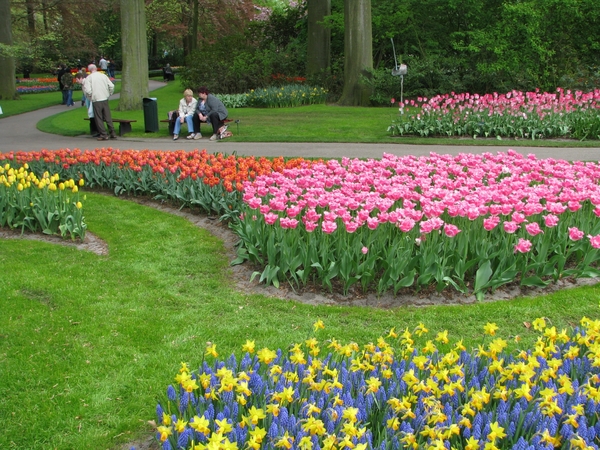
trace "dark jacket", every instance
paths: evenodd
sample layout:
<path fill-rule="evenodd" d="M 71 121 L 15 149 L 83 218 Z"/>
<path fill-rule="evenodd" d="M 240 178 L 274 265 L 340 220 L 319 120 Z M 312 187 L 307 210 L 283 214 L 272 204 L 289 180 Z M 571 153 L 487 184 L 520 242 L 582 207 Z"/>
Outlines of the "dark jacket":
<path fill-rule="evenodd" d="M 73 76 L 70 71 L 66 70 L 62 76 L 61 77 L 61 81 L 63 86 L 63 90 L 72 90 L 73 88 Z"/>

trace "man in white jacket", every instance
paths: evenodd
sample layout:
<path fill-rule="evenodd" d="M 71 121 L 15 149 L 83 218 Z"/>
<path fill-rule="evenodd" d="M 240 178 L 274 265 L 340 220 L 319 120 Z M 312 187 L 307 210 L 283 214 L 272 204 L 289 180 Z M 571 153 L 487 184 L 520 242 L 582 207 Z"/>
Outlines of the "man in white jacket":
<path fill-rule="evenodd" d="M 89 75 L 84 79 L 82 87 L 85 95 L 91 100 L 94 114 L 94 119 L 100 136 L 96 139 L 101 141 L 110 139 L 103 123 L 106 122 L 111 139 L 117 139 L 114 128 L 108 102 L 109 97 L 114 91 L 114 85 L 105 74 L 97 71 L 97 68 L 93 63 L 88 66 Z"/>

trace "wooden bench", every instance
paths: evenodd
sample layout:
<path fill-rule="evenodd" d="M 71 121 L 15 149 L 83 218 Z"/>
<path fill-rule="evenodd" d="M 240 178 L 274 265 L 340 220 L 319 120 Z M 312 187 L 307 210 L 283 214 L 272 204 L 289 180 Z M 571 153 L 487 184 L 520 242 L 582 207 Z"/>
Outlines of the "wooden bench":
<path fill-rule="evenodd" d="M 173 133 L 174 125 L 174 121 L 172 120 L 166 119 L 162 119 L 164 120 L 160 120 L 160 122 L 165 123 L 169 123 L 169 133 L 171 134 Z M 227 123 L 233 122 L 233 119 L 226 118 L 228 119 L 223 120 L 224 124 L 229 124 Z"/>
<path fill-rule="evenodd" d="M 228 118 L 223 121 L 226 124 L 234 121 L 232 120 L 234 119 L 230 119 Z M 160 122 L 165 123 L 167 123 L 172 122 L 168 119 L 162 119 L 164 120 L 160 120 Z M 114 118 L 113 121 L 115 120 Z"/>
<path fill-rule="evenodd" d="M 112 122 L 115 123 L 119 123 L 119 136 L 123 136 L 123 135 L 132 131 L 131 123 L 133 122 L 137 122 L 137 120 L 121 119 L 112 118 Z M 84 118 L 84 120 L 90 121 L 92 119 L 88 118 Z"/>

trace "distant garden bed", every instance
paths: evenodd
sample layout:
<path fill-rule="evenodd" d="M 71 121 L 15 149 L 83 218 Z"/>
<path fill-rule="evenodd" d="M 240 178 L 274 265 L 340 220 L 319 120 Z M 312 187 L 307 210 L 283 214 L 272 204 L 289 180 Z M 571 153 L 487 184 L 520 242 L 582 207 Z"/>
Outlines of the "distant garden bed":
<path fill-rule="evenodd" d="M 438 95 L 431 98 L 421 97 L 398 102 L 400 115 L 388 128 L 392 135 L 428 137 L 447 137 L 462 136 L 474 138 L 519 138 L 535 140 L 539 139 L 568 138 L 582 140 L 600 140 L 600 88 L 587 92 L 566 90 L 558 88 L 555 93 L 541 92 L 525 92 L 513 91 L 503 94 L 495 93 L 482 95 L 466 93 Z"/>

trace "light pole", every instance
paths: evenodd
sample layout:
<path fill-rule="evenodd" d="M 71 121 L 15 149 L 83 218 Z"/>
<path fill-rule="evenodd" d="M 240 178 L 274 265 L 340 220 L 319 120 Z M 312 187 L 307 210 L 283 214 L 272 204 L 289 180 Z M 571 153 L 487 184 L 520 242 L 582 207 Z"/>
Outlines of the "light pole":
<path fill-rule="evenodd" d="M 391 72 L 392 76 L 400 76 L 401 80 L 401 106 L 400 111 L 403 115 L 403 79 L 407 72 L 407 65 L 403 64 L 398 65 L 393 39 L 391 39 L 393 50 L 395 62 L 395 66 Z"/>

